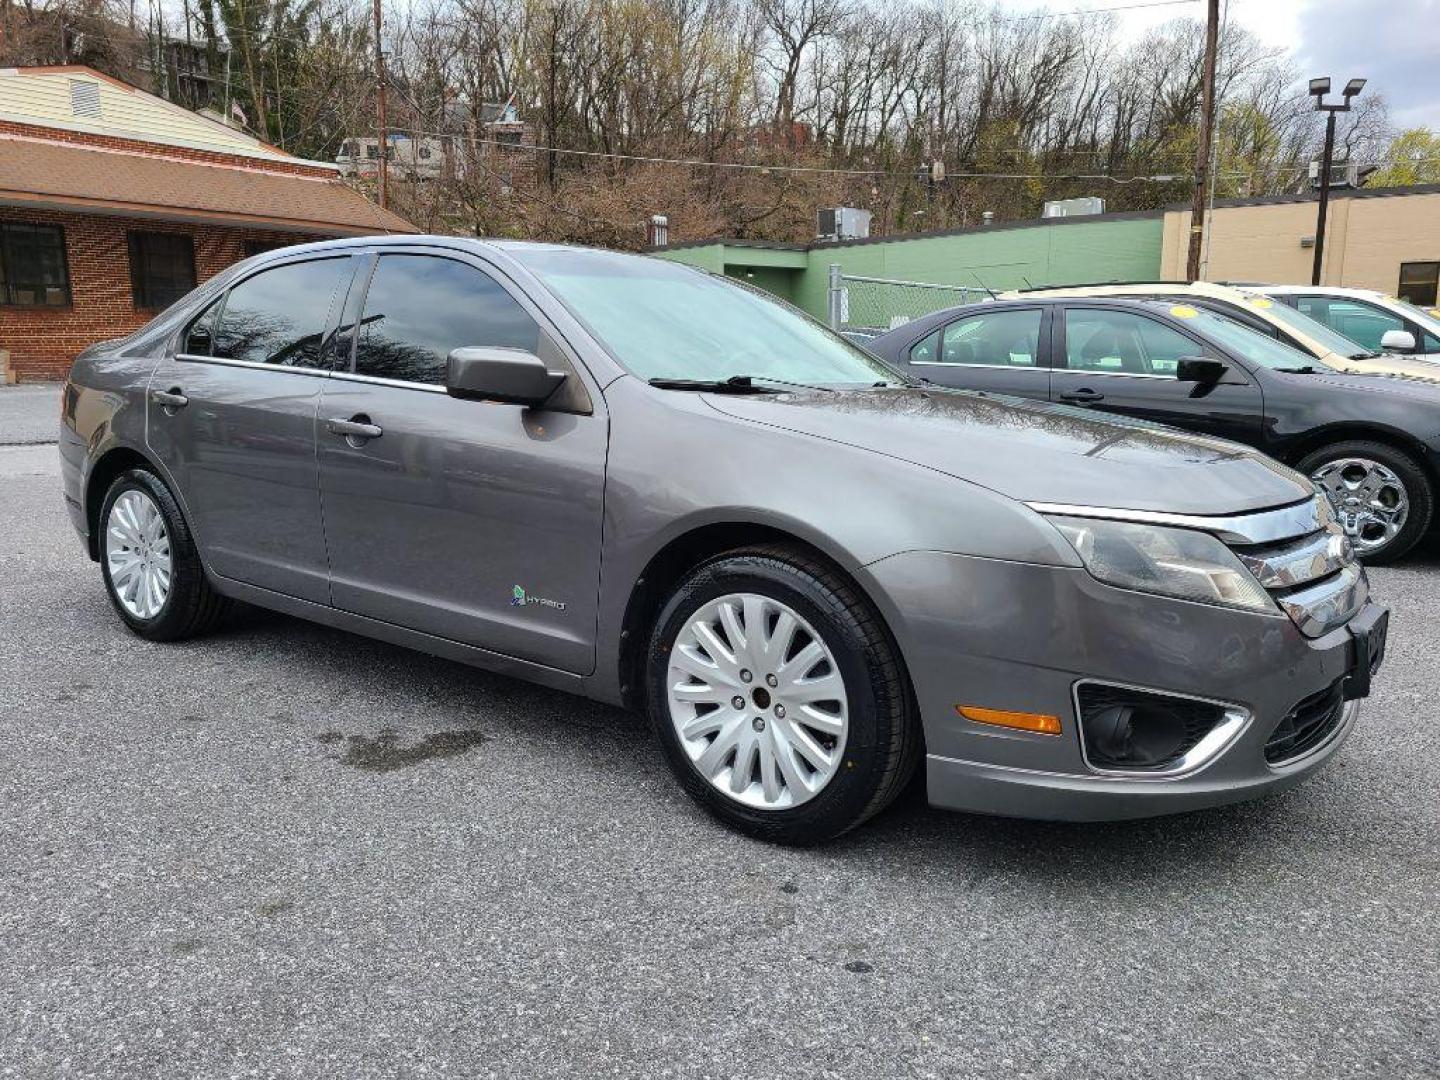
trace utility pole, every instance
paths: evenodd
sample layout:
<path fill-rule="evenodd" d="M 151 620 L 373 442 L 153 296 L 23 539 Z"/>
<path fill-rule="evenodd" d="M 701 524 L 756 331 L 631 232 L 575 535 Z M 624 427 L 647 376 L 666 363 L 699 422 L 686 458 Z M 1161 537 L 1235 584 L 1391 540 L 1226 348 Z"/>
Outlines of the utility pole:
<path fill-rule="evenodd" d="M 386 111 L 386 78 L 382 36 L 382 0 L 374 0 L 375 56 L 375 69 L 377 92 L 377 118 L 379 149 L 378 167 L 379 189 L 379 204 L 381 208 L 388 208 L 388 135 Z"/>
<path fill-rule="evenodd" d="M 1343 103 L 1327 104 L 1324 99 L 1330 90 L 1331 84 L 1328 76 L 1309 80 L 1309 93 L 1316 98 L 1315 109 L 1327 113 L 1326 130 L 1320 167 L 1320 186 L 1311 285 L 1320 286 L 1323 273 L 1323 258 L 1337 112 L 1351 111 L 1351 101 L 1364 87 L 1366 79 L 1351 79 L 1342 91 Z"/>
<path fill-rule="evenodd" d="M 1203 69 L 1200 126 L 1196 157 L 1194 190 L 1186 275 L 1188 282 L 1199 278 L 1205 223 L 1209 173 L 1211 165 L 1215 107 L 1219 17 L 1219 0 L 1207 0 L 1207 18 Z"/>

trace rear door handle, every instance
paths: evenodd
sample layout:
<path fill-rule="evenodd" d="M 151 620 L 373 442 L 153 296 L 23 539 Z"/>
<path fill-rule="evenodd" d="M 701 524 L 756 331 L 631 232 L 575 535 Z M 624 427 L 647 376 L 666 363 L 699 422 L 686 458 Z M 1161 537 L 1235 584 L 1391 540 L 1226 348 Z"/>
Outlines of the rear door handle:
<path fill-rule="evenodd" d="M 1081 388 L 1075 391 L 1065 392 L 1058 395 L 1061 401 L 1076 403 L 1092 403 L 1104 400 L 1104 394 L 1088 388 Z"/>
<path fill-rule="evenodd" d="M 366 440 L 380 437 L 383 433 L 383 429 L 378 425 L 369 422 L 369 418 L 362 413 L 350 419 L 338 418 L 331 418 L 326 421 L 327 428 L 331 433 L 355 440 Z"/>
<path fill-rule="evenodd" d="M 156 390 L 151 392 L 151 400 L 169 410 L 182 408 L 188 405 L 188 399 L 177 387 L 167 391 Z"/>

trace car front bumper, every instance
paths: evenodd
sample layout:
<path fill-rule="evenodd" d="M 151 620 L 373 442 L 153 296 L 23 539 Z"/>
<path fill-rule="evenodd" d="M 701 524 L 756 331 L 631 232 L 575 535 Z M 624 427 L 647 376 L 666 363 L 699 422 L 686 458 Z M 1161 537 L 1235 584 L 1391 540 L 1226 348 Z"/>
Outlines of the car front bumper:
<path fill-rule="evenodd" d="M 1011 816 L 1067 820 L 1114 820 L 1180 812 L 1247 799 L 1292 786 L 1330 758 L 1354 729 L 1360 704 L 1349 700 L 1321 740 L 1293 759 L 1273 764 L 1266 759 L 1266 742 L 1298 702 L 1338 684 L 1351 670 L 1354 636 L 1346 625 L 1309 639 L 1287 618 L 1169 599 L 1103 585 L 1082 569 L 1005 562 L 936 552 L 908 552 L 875 562 L 863 570 L 895 633 L 908 666 L 925 730 L 929 800 L 938 807 Z M 1217 750 L 1189 768 L 1163 777 L 1136 770 L 1123 775 L 1090 767 L 1083 752 L 1075 687 L 1088 681 L 1222 703 L 1244 719 Z M 1001 728 L 964 719 L 956 709 L 961 705 L 1061 717 L 1060 735 Z M 1368 602 L 1351 624 L 1375 614 Z"/>

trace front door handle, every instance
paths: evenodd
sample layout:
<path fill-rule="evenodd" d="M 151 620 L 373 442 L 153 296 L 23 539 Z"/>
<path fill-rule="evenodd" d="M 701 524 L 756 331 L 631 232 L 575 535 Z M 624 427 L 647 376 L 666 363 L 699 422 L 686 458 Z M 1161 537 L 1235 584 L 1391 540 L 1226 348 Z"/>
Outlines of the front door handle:
<path fill-rule="evenodd" d="M 188 399 L 177 386 L 168 391 L 155 390 L 151 392 L 151 400 L 172 412 L 188 405 Z"/>
<path fill-rule="evenodd" d="M 1089 388 L 1081 388 L 1074 391 L 1064 392 L 1058 395 L 1061 401 L 1076 403 L 1092 403 L 1104 400 L 1104 394 Z"/>
<path fill-rule="evenodd" d="M 373 424 L 365 414 L 358 414 L 350 419 L 331 418 L 326 421 L 327 429 L 332 433 L 357 442 L 377 438 L 383 434 L 383 430 L 379 425 Z"/>

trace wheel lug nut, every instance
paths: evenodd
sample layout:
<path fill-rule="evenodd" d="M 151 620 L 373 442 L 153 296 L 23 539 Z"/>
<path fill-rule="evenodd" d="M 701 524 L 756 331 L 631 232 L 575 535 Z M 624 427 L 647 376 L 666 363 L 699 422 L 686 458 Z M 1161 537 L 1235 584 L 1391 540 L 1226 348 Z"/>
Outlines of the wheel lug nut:
<path fill-rule="evenodd" d="M 755 731 L 759 732 L 764 730 L 766 726 L 766 722 L 764 718 L 760 716 L 755 716 L 752 721 L 752 726 Z"/>
<path fill-rule="evenodd" d="M 741 696 L 737 695 L 732 698 L 732 706 L 738 710 L 743 709 L 745 705 L 745 699 Z"/>
<path fill-rule="evenodd" d="M 765 681 L 769 687 L 773 688 L 778 685 L 778 678 L 773 674 L 767 674 Z"/>
<path fill-rule="evenodd" d="M 742 682 L 749 683 L 753 680 L 753 674 L 747 669 L 741 670 L 740 675 Z"/>

